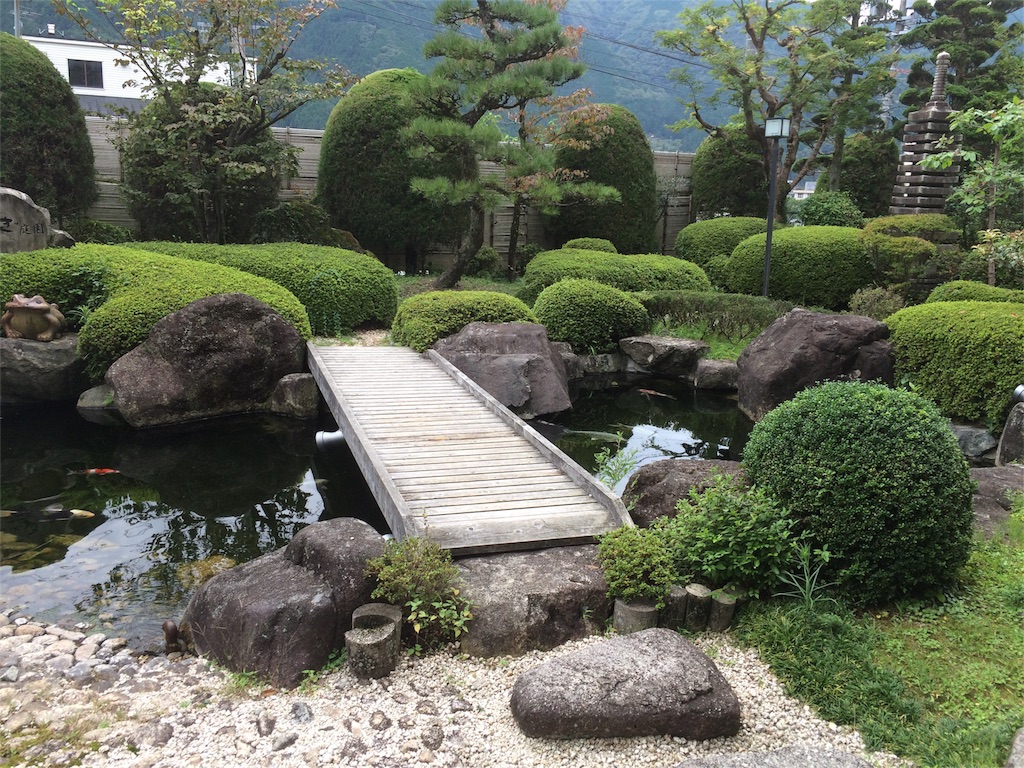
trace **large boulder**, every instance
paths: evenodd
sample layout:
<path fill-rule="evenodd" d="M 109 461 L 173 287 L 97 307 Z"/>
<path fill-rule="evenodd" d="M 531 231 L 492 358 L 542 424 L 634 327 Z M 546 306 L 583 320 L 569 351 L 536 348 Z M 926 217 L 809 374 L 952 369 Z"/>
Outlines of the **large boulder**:
<path fill-rule="evenodd" d="M 379 534 L 363 521 L 346 518 L 311 525 L 302 530 L 288 546 L 214 576 L 198 589 L 187 605 L 181 624 L 182 637 L 199 655 L 209 656 L 232 671 L 254 672 L 279 687 L 290 688 L 300 683 L 306 670 L 323 668 L 333 651 L 344 648 L 344 632 L 351 628 L 353 610 L 369 600 L 372 584 L 363 576 L 367 561 L 383 552 L 383 541 Z"/>
<path fill-rule="evenodd" d="M 776 321 L 746 347 L 737 361 L 739 372 L 737 385 L 739 408 L 753 421 L 758 421 L 779 404 L 788 400 L 802 390 L 820 382 L 836 380 L 880 381 L 892 385 L 894 373 L 894 360 L 887 326 L 883 323 L 864 316 L 815 313 L 799 308 L 791 311 Z"/>
<path fill-rule="evenodd" d="M 16 403 L 46 401 L 74 401 L 89 388 L 89 382 L 84 372 L 84 362 L 77 354 L 77 335 L 70 334 L 49 342 L 0 337 L 0 403 Z"/>
<path fill-rule="evenodd" d="M 1024 490 L 1024 465 L 1015 464 L 995 467 L 977 467 L 970 470 L 972 479 L 978 484 L 972 499 L 972 506 L 976 527 L 989 535 L 994 534 L 1009 518 L 1012 495 Z"/>
<path fill-rule="evenodd" d="M 0 187 L 0 249 L 0 253 L 9 253 L 38 250 L 47 248 L 49 243 L 51 219 L 48 209 L 35 204 L 30 196 L 20 191 L 6 187 Z"/>
<path fill-rule="evenodd" d="M 720 460 L 662 459 L 642 466 L 632 475 L 622 494 L 622 502 L 630 512 L 633 520 L 639 527 L 649 527 L 658 517 L 673 517 L 677 515 L 676 505 L 679 500 L 687 498 L 692 488 L 701 493 L 710 483 L 713 472 L 744 477 L 740 462 Z"/>
<path fill-rule="evenodd" d="M 457 562 L 463 583 L 462 594 L 472 603 L 474 617 L 469 631 L 461 640 L 461 650 L 476 656 L 519 655 L 531 650 L 548 650 L 570 640 L 586 636 L 600 630 L 611 611 L 611 600 L 606 596 L 607 585 L 596 559 L 596 546 L 588 545 L 465 558 Z"/>
<path fill-rule="evenodd" d="M 1024 401 L 1015 404 L 1011 410 L 1003 429 L 998 445 L 995 463 L 999 466 L 1008 465 L 1012 463 L 1024 461 Z"/>
<path fill-rule="evenodd" d="M 705 341 L 646 335 L 620 339 L 619 346 L 622 352 L 641 369 L 654 374 L 691 380 L 695 377 L 699 361 L 706 355 L 710 348 Z"/>
<path fill-rule="evenodd" d="M 299 332 L 269 306 L 245 294 L 224 294 L 200 299 L 155 323 L 146 342 L 117 360 L 107 371 L 106 382 L 114 391 L 114 403 L 126 421 L 133 427 L 151 427 L 231 414 L 269 411 L 281 377 L 304 371 L 305 345 Z"/>
<path fill-rule="evenodd" d="M 688 640 L 672 630 L 656 628 L 602 641 L 543 664 L 521 675 L 514 685 L 511 700 L 512 715 L 526 736 L 538 738 L 595 738 L 664 735 L 700 740 L 736 735 L 740 727 L 740 704 L 733 691 L 714 663 Z"/>
<path fill-rule="evenodd" d="M 435 350 L 504 405 L 515 410 L 525 417 L 558 413 L 571 408 L 565 364 L 559 351 L 548 339 L 544 325 L 532 323 L 495 323 L 473 322 L 454 335 L 440 340 L 433 346 Z"/>

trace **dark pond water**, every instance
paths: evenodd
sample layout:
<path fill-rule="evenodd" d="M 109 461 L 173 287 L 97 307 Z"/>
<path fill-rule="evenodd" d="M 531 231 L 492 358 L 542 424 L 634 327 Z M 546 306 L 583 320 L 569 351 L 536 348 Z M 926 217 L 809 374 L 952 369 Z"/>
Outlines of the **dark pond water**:
<path fill-rule="evenodd" d="M 162 620 L 179 617 L 195 585 L 207 574 L 285 545 L 304 525 L 335 517 L 358 516 L 386 533 L 385 523 L 344 442 L 317 444 L 317 431 L 336 429 L 332 420 L 319 424 L 267 418 L 221 420 L 187 428 L 139 431 L 92 424 L 80 418 L 72 407 L 36 406 L 0 410 L 0 594 L 0 607 L 14 607 L 45 621 L 86 622 L 127 637 L 137 647 L 160 647 Z M 636 465 L 668 456 L 698 458 L 737 457 L 751 428 L 729 399 L 704 397 L 670 383 L 648 381 L 644 384 L 582 394 L 570 416 L 538 426 L 586 469 L 595 470 L 595 454 L 602 449 L 633 451 Z M 118 470 L 107 474 L 86 471 L 99 469 Z"/>

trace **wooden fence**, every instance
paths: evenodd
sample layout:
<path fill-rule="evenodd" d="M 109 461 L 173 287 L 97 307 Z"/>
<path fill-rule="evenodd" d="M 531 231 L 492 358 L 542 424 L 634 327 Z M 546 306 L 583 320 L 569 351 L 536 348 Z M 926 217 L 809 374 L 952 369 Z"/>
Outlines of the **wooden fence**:
<path fill-rule="evenodd" d="M 123 171 L 119 155 L 111 139 L 122 129 L 119 122 L 102 117 L 86 116 L 86 122 L 95 157 L 96 174 L 100 189 L 99 201 L 89 210 L 90 218 L 135 229 L 137 224 L 128 213 L 120 193 Z M 689 185 L 692 154 L 665 152 L 655 152 L 655 169 L 658 178 L 660 209 L 656 230 L 658 245 L 662 253 L 672 253 L 675 237 L 679 230 L 689 222 Z M 280 196 L 283 201 L 311 197 L 316 188 L 320 143 L 324 131 L 292 128 L 272 128 L 277 139 L 298 148 L 298 174 L 283 185 Z M 509 243 L 512 213 L 512 208 L 509 204 L 492 211 L 485 223 L 485 243 L 504 254 Z M 538 212 L 529 209 L 521 219 L 519 243 L 544 243 L 543 220 Z M 453 246 L 438 245 L 427 254 L 426 262 L 436 268 L 447 266 L 454 254 Z M 377 254 L 391 269 L 404 269 L 404 255 L 400 253 Z M 481 173 L 500 173 L 501 169 L 492 163 L 482 163 Z"/>

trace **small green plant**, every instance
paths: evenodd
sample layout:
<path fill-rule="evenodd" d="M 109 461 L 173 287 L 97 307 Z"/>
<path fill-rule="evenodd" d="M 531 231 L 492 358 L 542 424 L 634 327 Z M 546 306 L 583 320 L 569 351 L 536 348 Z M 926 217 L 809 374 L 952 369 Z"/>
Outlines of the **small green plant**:
<path fill-rule="evenodd" d="M 227 687 L 228 691 L 236 694 L 246 694 L 253 689 L 264 685 L 266 681 L 257 673 L 252 671 L 235 671 L 229 673 L 227 677 Z"/>
<path fill-rule="evenodd" d="M 608 596 L 626 601 L 650 598 L 661 608 L 669 588 L 676 580 L 671 555 L 657 530 L 623 526 L 600 537 L 598 548 L 598 558 L 608 585 Z"/>
<path fill-rule="evenodd" d="M 835 586 L 834 582 L 825 582 L 821 580 L 821 570 L 829 560 L 830 554 L 827 548 L 812 550 L 811 545 L 805 542 L 797 546 L 797 559 L 799 567 L 797 571 L 790 570 L 780 574 L 779 581 L 783 584 L 790 586 L 791 590 L 775 592 L 775 595 L 781 597 L 792 597 L 800 600 L 807 612 L 817 610 L 822 600 L 836 603 L 834 598 L 824 596 L 824 592 L 830 587 Z M 816 565 L 811 566 L 813 561 L 817 561 Z"/>
<path fill-rule="evenodd" d="M 594 474 L 595 478 L 612 490 L 636 468 L 639 462 L 637 449 L 622 450 L 623 436 L 621 432 L 617 433 L 618 439 L 615 452 L 613 454 L 611 446 L 605 446 L 593 456 L 597 465 Z"/>
<path fill-rule="evenodd" d="M 335 672 L 343 667 L 347 659 L 347 653 L 346 649 L 335 648 L 329 655 L 327 662 L 321 668 L 316 670 L 311 669 L 303 671 L 303 678 L 299 686 L 299 690 L 304 693 L 310 693 L 316 686 L 320 682 L 322 678 Z"/>

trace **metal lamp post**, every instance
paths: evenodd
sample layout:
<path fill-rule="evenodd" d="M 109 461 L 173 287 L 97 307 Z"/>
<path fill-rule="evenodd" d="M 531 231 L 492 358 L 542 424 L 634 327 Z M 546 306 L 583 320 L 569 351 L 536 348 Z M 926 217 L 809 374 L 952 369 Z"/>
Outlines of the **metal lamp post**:
<path fill-rule="evenodd" d="M 764 297 L 768 297 L 772 240 L 776 201 L 777 183 L 777 169 L 779 149 L 779 139 L 788 136 L 790 129 L 791 121 L 787 118 L 768 118 L 765 123 L 765 137 L 771 139 L 772 143 L 771 150 L 767 228 L 762 291 Z"/>

